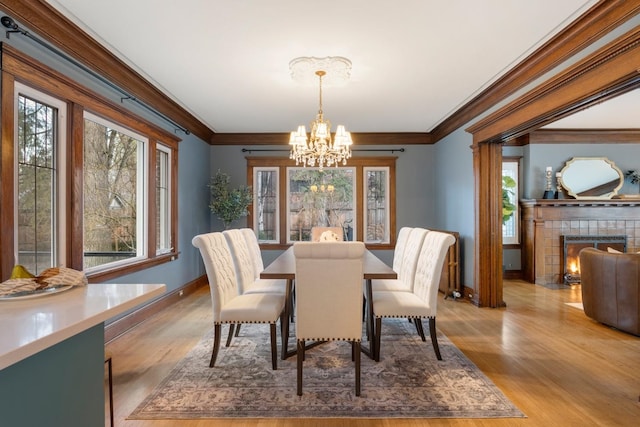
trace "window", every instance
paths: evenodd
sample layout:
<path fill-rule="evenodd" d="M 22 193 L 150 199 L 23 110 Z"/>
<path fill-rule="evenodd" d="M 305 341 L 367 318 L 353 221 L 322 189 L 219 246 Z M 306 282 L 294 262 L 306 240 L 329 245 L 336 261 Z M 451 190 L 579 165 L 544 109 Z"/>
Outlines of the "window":
<path fill-rule="evenodd" d="M 326 168 L 321 172 L 316 168 L 288 167 L 287 210 L 287 226 L 288 232 L 287 243 L 311 240 L 311 228 L 315 226 L 341 227 L 346 240 L 354 240 L 355 213 L 356 209 L 354 196 L 355 188 L 355 167 Z"/>
<path fill-rule="evenodd" d="M 277 203 L 279 199 L 279 191 L 278 168 L 268 167 L 263 168 L 255 168 L 253 173 L 254 207 L 254 212 L 253 216 L 254 220 L 253 227 L 258 237 L 259 241 L 269 243 L 277 243 L 279 234 L 279 204 Z"/>
<path fill-rule="evenodd" d="M 502 165 L 503 187 L 503 192 L 504 194 L 506 189 L 506 194 L 510 203 L 514 210 L 509 219 L 503 222 L 502 230 L 503 244 L 519 244 L 519 163 L 519 159 L 504 158 Z M 505 188 L 504 177 L 512 179 L 516 184 L 512 187 Z"/>
<path fill-rule="evenodd" d="M 89 113 L 85 112 L 84 127 L 83 197 L 84 255 L 83 266 L 86 271 L 99 270 L 103 266 L 146 256 L 145 244 L 146 214 L 144 198 L 146 184 L 145 173 L 148 139 L 136 134 L 115 124 Z"/>
<path fill-rule="evenodd" d="M 380 167 L 364 167 L 366 191 L 364 195 L 365 216 L 364 214 L 365 243 L 384 243 L 389 241 L 389 201 L 388 197 L 389 181 L 389 172 L 388 168 Z"/>
<path fill-rule="evenodd" d="M 262 244 L 284 247 L 296 241 L 308 241 L 311 237 L 311 228 L 315 226 L 341 226 L 346 240 L 359 240 L 377 248 L 392 248 L 395 244 L 395 157 L 351 158 L 347 167 L 325 168 L 321 172 L 316 168 L 294 166 L 290 160 L 285 158 L 272 158 L 250 157 L 248 161 L 248 177 L 254 189 L 254 203 L 251 210 L 250 221 Z M 277 197 L 281 192 L 286 197 Z"/>
<path fill-rule="evenodd" d="M 91 281 L 103 281 L 168 261 L 176 257 L 177 201 L 176 177 L 179 139 L 172 133 L 164 130 L 58 73 L 11 49 L 3 49 L 2 103 L 14 108 L 3 108 L 1 122 L 12 124 L 2 128 L 3 136 L 14 139 L 14 145 L 3 144 L 1 155 L 4 164 L 0 171 L 3 200 L 13 201 L 14 210 L 6 209 L 0 215 L 0 230 L 14 231 L 1 234 L 0 263 L 3 279 L 7 278 L 14 264 L 20 263 L 33 273 L 58 265 L 86 271 Z"/>
<path fill-rule="evenodd" d="M 15 157 L 17 174 L 16 227 L 15 251 L 16 264 L 21 264 L 30 272 L 37 274 L 47 268 L 65 262 L 64 253 L 64 212 L 61 208 L 64 204 L 65 196 L 64 175 L 59 172 L 64 169 L 64 157 L 58 154 L 64 152 L 64 126 L 59 125 L 66 118 L 66 105 L 59 100 L 19 84 L 16 87 L 16 125 Z"/>
<path fill-rule="evenodd" d="M 167 147 L 161 145 L 157 145 L 156 152 L 156 177 L 155 181 L 156 187 L 156 254 L 170 253 L 173 249 L 173 245 L 171 235 L 171 205 L 171 150 Z"/>

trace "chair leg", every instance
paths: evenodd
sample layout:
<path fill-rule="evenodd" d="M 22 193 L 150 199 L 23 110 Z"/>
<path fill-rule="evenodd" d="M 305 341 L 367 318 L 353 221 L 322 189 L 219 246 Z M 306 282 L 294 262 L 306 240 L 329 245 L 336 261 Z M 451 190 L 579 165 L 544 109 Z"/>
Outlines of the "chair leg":
<path fill-rule="evenodd" d="M 107 364 L 108 372 L 108 382 L 109 404 L 110 426 L 113 427 L 114 425 L 114 417 L 113 394 L 113 386 L 112 363 L 112 358 L 110 354 L 105 354 L 105 363 Z"/>
<path fill-rule="evenodd" d="M 229 347 L 233 336 L 234 334 L 235 324 L 231 323 L 229 326 L 228 336 L 226 342 L 225 347 Z M 239 326 L 238 324 L 238 330 L 239 328 L 240 324 Z"/>
<path fill-rule="evenodd" d="M 441 354 L 439 348 L 436 332 L 436 321 L 435 317 L 430 317 L 429 320 L 429 324 L 430 334 L 434 351 L 438 360 L 442 360 Z"/>
<path fill-rule="evenodd" d="M 423 327 L 422 320 L 421 318 L 414 318 L 413 321 L 415 325 L 417 332 L 421 338 L 421 339 L 424 343 L 426 340 Z"/>
<path fill-rule="evenodd" d="M 302 397 L 302 372 L 303 368 L 304 350 L 304 340 L 297 340 L 297 395 Z"/>
<path fill-rule="evenodd" d="M 291 323 L 295 323 L 295 280 L 293 280 L 291 284 L 291 297 L 289 300 L 289 309 L 290 319 L 289 319 Z"/>
<path fill-rule="evenodd" d="M 237 337 L 238 337 L 240 332 L 241 324 L 237 324 L 236 326 L 236 330 L 234 336 Z"/>
<path fill-rule="evenodd" d="M 381 334 L 382 318 L 377 316 L 376 321 L 374 337 L 373 343 L 374 342 L 375 343 L 374 348 L 372 351 L 374 355 L 375 361 L 378 362 L 380 361 L 380 354 Z"/>
<path fill-rule="evenodd" d="M 355 386 L 356 390 L 355 392 L 356 396 L 360 396 L 361 384 L 361 345 L 360 341 L 354 341 L 352 346 L 355 354 Z"/>
<path fill-rule="evenodd" d="M 221 325 L 219 324 L 215 324 L 214 327 L 214 341 L 212 355 L 210 362 L 209 367 L 214 367 L 218 352 L 220 343 Z"/>
<path fill-rule="evenodd" d="M 270 334 L 271 348 L 272 364 L 272 368 L 273 370 L 277 370 L 277 348 L 276 327 L 276 323 L 274 322 L 275 323 L 270 323 Z"/>

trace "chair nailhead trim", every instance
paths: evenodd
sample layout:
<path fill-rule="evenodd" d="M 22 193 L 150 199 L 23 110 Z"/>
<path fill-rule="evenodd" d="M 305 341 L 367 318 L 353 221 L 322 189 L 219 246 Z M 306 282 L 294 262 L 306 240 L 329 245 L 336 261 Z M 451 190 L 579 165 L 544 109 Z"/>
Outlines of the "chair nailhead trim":
<path fill-rule="evenodd" d="M 435 316 L 416 316 L 396 315 L 375 315 L 376 318 L 407 318 L 414 319 L 418 318 L 422 319 L 435 318 Z"/>
<path fill-rule="evenodd" d="M 214 322 L 214 324 L 219 324 L 217 325 L 226 324 L 241 324 L 239 323 L 248 324 L 273 324 L 278 323 L 275 321 L 226 321 L 222 322 Z"/>

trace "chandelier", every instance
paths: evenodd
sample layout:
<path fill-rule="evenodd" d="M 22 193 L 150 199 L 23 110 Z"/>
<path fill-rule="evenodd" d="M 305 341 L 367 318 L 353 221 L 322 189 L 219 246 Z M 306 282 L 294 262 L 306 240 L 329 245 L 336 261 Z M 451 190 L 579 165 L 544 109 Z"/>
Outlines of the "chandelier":
<path fill-rule="evenodd" d="M 330 120 L 324 120 L 322 105 L 322 87 L 323 77 L 327 74 L 325 70 L 315 70 L 319 80 L 319 107 L 317 116 L 311 124 L 311 130 L 308 136 L 304 125 L 299 125 L 296 131 L 291 132 L 289 143 L 291 147 L 290 158 L 296 161 L 296 165 L 301 164 L 305 167 L 318 167 L 321 172 L 325 166 L 329 167 L 333 166 L 346 165 L 346 161 L 351 157 L 351 149 L 352 141 L 350 133 L 346 131 L 344 125 L 339 125 L 332 140 Z M 318 58 L 299 58 L 289 63 L 292 70 L 296 64 L 303 63 L 308 66 L 308 60 Z M 324 61 L 337 59 L 342 66 L 352 64 L 345 58 L 338 57 L 330 58 L 321 59 Z"/>
<path fill-rule="evenodd" d="M 335 189 L 334 185 L 328 184 L 329 185 L 322 184 L 319 186 L 314 184 L 309 187 L 312 192 L 317 193 L 319 189 L 321 193 L 325 193 L 325 192 L 329 193 L 333 193 Z"/>

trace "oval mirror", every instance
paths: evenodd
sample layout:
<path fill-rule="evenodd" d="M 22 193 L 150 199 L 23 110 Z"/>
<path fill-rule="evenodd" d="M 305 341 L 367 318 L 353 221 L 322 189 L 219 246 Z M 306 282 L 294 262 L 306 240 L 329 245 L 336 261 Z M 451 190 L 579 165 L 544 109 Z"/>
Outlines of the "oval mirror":
<path fill-rule="evenodd" d="M 562 185 L 567 191 L 569 195 L 579 199 L 609 199 L 615 196 L 624 183 L 624 177 L 620 169 L 610 160 L 606 158 L 592 157 L 575 157 L 568 161 L 561 171 L 561 181 Z"/>

